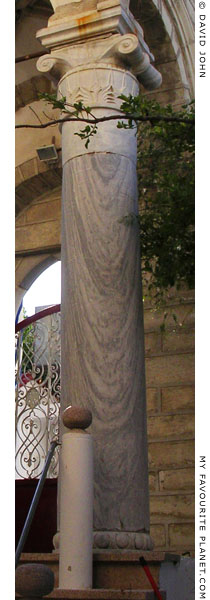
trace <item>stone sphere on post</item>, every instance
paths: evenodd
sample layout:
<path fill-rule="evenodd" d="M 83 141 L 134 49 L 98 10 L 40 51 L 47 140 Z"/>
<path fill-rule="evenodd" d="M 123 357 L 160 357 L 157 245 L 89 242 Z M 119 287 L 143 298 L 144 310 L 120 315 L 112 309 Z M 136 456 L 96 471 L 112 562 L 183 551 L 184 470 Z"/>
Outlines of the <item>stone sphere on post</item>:
<path fill-rule="evenodd" d="M 60 543 L 59 566 L 59 588 L 77 590 L 90 589 L 92 585 L 92 556 L 93 534 L 93 443 L 92 436 L 85 430 L 92 423 L 92 414 L 86 407 L 68 406 L 62 414 L 62 421 L 67 430 L 63 433 L 60 460 Z"/>
<path fill-rule="evenodd" d="M 74 429 L 78 429 L 83 430 L 87 428 L 91 425 L 92 421 L 92 415 L 90 410 L 86 408 L 73 406 L 69 405 L 64 411 L 62 415 L 62 418 L 64 426 L 71 430 Z"/>
<path fill-rule="evenodd" d="M 24 599 L 29 600 L 35 598 L 38 600 L 51 593 L 54 587 L 54 574 L 50 568 L 46 566 L 41 564 L 32 563 L 28 564 L 20 565 L 16 570 L 15 584 L 16 586 L 16 593 L 20 594 Z"/>

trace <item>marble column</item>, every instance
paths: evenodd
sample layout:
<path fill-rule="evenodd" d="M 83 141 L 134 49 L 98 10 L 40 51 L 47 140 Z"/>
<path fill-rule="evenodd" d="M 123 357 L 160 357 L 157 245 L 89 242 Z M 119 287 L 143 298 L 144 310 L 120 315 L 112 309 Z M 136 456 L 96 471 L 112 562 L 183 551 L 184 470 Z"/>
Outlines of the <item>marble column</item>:
<path fill-rule="evenodd" d="M 135 225 L 126 227 L 122 220 L 125 215 L 138 212 L 136 165 L 136 130 L 121 130 L 116 127 L 116 120 L 99 124 L 97 135 L 91 138 L 88 149 L 80 138 L 74 135 L 84 127 L 77 123 L 62 123 L 63 184 L 62 199 L 62 307 L 61 359 L 62 411 L 70 404 L 89 408 L 93 416 L 91 431 L 94 442 L 94 546 L 98 549 L 152 549 L 152 543 L 149 533 L 149 512 L 146 423 L 143 318 L 140 264 L 139 231 Z M 81 100 L 97 116 L 119 113 L 121 101 L 119 95 L 137 95 L 139 91 L 139 80 L 150 90 L 161 84 L 161 77 L 150 62 L 153 58 L 143 38 L 143 31 L 131 14 L 125 1 L 107 0 L 97 4 L 92 0 L 76 3 L 52 2 L 56 14 L 49 19 L 48 27 L 36 35 L 52 52 L 38 60 L 38 69 L 49 74 L 58 84 L 58 97 L 65 96 L 70 105 Z"/>

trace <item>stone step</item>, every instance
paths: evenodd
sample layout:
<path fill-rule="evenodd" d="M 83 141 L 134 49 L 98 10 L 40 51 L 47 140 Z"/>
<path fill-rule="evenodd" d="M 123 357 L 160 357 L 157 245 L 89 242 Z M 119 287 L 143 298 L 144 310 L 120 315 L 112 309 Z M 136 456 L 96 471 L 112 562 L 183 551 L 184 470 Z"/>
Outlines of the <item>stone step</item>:
<path fill-rule="evenodd" d="M 54 589 L 54 590 L 50 595 L 45 597 L 52 598 L 59 600 L 65 599 L 68 600 L 157 600 L 157 598 L 153 591 L 147 590 L 142 590 L 138 589 L 136 590 L 132 590 L 120 589 L 122 590 L 112 589 L 109 590 L 105 589 L 79 590 Z M 161 590 L 162 600 L 166 600 L 166 595 L 164 591 Z"/>
<path fill-rule="evenodd" d="M 119 595 L 119 590 L 129 590 L 129 592 L 138 593 L 148 590 L 152 591 L 152 587 L 142 567 L 139 563 L 140 556 L 143 556 L 149 567 L 156 584 L 158 585 L 160 567 L 163 562 L 179 562 L 181 556 L 164 552 L 160 552 L 122 551 L 110 551 L 93 552 L 93 589 L 91 593 L 106 592 L 115 590 Z M 54 572 L 55 580 L 55 588 L 58 588 L 59 584 L 58 577 L 59 555 L 55 553 L 44 554 L 42 553 L 22 553 L 19 564 L 30 563 L 37 563 L 44 564 L 49 567 Z M 58 597 L 52 595 L 54 592 L 49 597 Z M 146 599 L 146 596 L 141 597 Z"/>
<path fill-rule="evenodd" d="M 158 600 L 154 592 L 150 590 L 128 590 L 124 589 L 120 590 L 114 589 L 106 590 L 108 589 L 75 590 L 61 589 L 55 588 L 51 594 L 44 596 L 43 600 L 49 598 L 60 600 L 123 600 Z M 163 600 L 167 600 L 165 591 L 160 590 L 161 595 Z M 15 600 L 20 600 L 21 598 L 18 594 L 15 596 Z"/>

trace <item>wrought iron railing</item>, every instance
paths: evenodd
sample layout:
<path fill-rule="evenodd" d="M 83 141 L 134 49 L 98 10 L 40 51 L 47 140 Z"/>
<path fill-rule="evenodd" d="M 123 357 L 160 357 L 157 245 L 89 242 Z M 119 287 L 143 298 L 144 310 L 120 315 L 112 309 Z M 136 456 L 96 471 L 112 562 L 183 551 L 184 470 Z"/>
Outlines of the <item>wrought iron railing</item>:
<path fill-rule="evenodd" d="M 16 344 L 15 353 L 16 357 L 15 382 L 16 428 L 16 446 L 15 467 L 16 479 L 25 479 L 40 478 L 51 443 L 58 437 L 59 429 L 60 395 L 60 305 L 56 305 L 40 312 L 24 320 L 16 326 Z M 48 472 L 48 478 L 58 477 L 58 446 L 56 447 Z"/>
<path fill-rule="evenodd" d="M 55 450 L 59 443 L 57 439 L 56 441 L 51 442 L 50 446 L 41 475 L 34 494 L 30 507 L 19 541 L 16 551 L 15 556 L 15 568 L 18 566 L 19 560 L 30 530 L 31 525 L 36 511 L 37 506 L 39 502 L 41 494 L 45 481 L 47 475 L 52 461 Z"/>

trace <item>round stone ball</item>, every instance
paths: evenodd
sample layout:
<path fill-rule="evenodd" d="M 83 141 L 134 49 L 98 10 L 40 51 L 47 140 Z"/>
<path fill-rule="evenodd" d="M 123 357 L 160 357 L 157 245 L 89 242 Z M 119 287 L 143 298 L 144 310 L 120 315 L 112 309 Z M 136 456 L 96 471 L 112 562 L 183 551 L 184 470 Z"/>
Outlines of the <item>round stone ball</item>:
<path fill-rule="evenodd" d="M 63 423 L 67 428 L 72 429 L 85 429 L 91 425 L 92 419 L 92 415 L 90 410 L 86 408 L 81 407 L 69 406 L 64 411 L 62 416 L 63 422 Z"/>
<path fill-rule="evenodd" d="M 46 595 L 51 593 L 54 587 L 54 574 L 50 568 L 46 566 L 41 564 L 32 563 L 30 564 L 24 564 L 19 566 L 16 570 L 15 581 L 16 593 L 20 594 L 23 598 L 41 598 Z"/>

